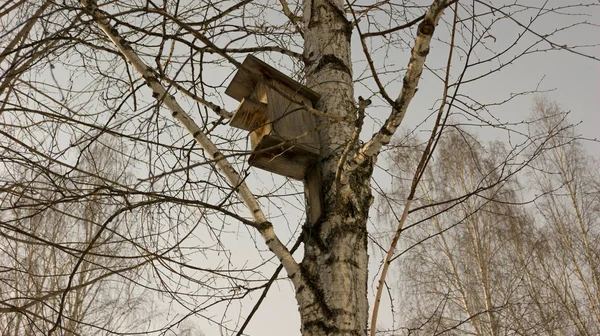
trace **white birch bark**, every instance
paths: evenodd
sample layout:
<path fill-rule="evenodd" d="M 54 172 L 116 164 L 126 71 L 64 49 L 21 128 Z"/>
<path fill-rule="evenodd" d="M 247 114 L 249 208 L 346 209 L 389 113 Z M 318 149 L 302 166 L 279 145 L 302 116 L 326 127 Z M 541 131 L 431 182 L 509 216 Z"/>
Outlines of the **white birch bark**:
<path fill-rule="evenodd" d="M 346 18 L 344 7 L 345 2 L 341 0 L 304 0 L 303 7 L 306 73 L 307 85 L 320 94 L 321 98 L 316 108 L 330 118 L 319 118 L 318 123 L 322 157 L 320 164 L 324 205 L 324 219 L 318 223 L 309 223 L 304 231 L 305 253 L 301 266 L 306 283 L 317 299 L 313 305 L 307 305 L 298 297 L 302 335 L 366 335 L 368 314 L 367 285 L 367 235 L 366 224 L 369 207 L 372 201 L 370 182 L 372 166 L 370 161 L 347 176 L 347 182 L 336 189 L 336 170 L 345 148 L 352 137 L 356 115 L 352 77 L 352 65 L 350 57 L 350 38 L 353 26 Z M 335 121 L 342 118 L 347 121 Z"/>
<path fill-rule="evenodd" d="M 349 143 L 361 122 L 353 123 L 357 117 L 357 111 L 352 84 L 352 66 L 350 58 L 350 37 L 353 25 L 346 19 L 344 6 L 345 2 L 341 0 L 304 0 L 303 4 L 306 72 L 308 85 L 322 96 L 316 108 L 329 116 L 345 118 L 346 122 L 332 122 L 322 118 L 320 124 L 322 190 L 325 201 L 325 219 L 315 225 L 309 225 L 305 231 L 305 256 L 301 266 L 305 278 L 319 300 L 316 307 L 304 305 L 299 298 L 303 335 L 365 335 L 367 331 L 368 308 L 367 293 L 367 231 L 366 224 L 369 208 L 372 202 L 370 180 L 374 163 L 381 147 L 388 143 L 401 122 L 415 93 L 427 54 L 434 29 L 447 4 L 445 0 L 435 0 L 420 24 L 402 90 L 393 107 L 392 113 L 380 131 L 360 149 Z M 335 166 L 344 164 L 344 169 L 339 177 L 340 172 Z M 349 160 L 345 162 L 348 152 L 356 153 Z"/>

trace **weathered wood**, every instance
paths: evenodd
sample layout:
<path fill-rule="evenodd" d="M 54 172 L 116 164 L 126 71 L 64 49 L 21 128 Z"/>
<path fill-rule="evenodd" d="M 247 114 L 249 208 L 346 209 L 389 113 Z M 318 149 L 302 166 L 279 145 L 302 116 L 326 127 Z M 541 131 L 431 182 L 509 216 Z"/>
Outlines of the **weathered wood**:
<path fill-rule="evenodd" d="M 231 125 L 251 132 L 251 143 L 253 153 L 249 160 L 250 165 L 281 175 L 301 180 L 305 177 L 310 168 L 313 167 L 320 154 L 320 147 L 314 116 L 301 105 L 292 101 L 301 102 L 311 107 L 320 98 L 316 93 L 291 79 L 253 56 L 248 56 L 243 63 L 244 68 L 238 71 L 227 89 L 226 93 L 242 102 L 230 120 Z"/>
<path fill-rule="evenodd" d="M 265 103 L 266 105 L 267 101 L 267 96 L 265 84 L 266 83 L 258 82 L 252 90 L 251 95 L 250 93 L 249 97 L 259 102 Z"/>
<path fill-rule="evenodd" d="M 313 102 L 319 101 L 320 97 L 316 92 L 292 79 L 276 69 L 252 55 L 248 55 L 242 63 L 243 68 L 238 70 L 225 92 L 229 96 L 239 101 L 250 95 L 258 83 L 262 80 L 273 79 L 288 86 L 294 91 L 299 93 L 308 98 Z"/>
<path fill-rule="evenodd" d="M 309 221 L 314 226 L 323 216 L 323 198 L 321 190 L 321 178 L 317 162 L 320 155 L 320 144 L 314 116 L 301 105 L 293 101 L 297 101 L 312 107 L 320 98 L 315 92 L 291 79 L 253 56 L 248 56 L 243 63 L 244 69 L 238 70 L 225 93 L 242 102 L 231 119 L 230 124 L 235 127 L 250 131 L 250 138 L 252 153 L 248 161 L 251 166 L 304 182 Z"/>
<path fill-rule="evenodd" d="M 268 123 L 267 114 L 267 105 L 248 97 L 243 99 L 241 103 L 230 120 L 230 125 L 234 127 L 246 130 L 251 132 L 254 131 Z"/>
<path fill-rule="evenodd" d="M 307 146 L 306 150 L 319 153 L 319 142 L 318 135 L 315 130 L 316 124 L 313 115 L 301 106 L 288 100 L 272 88 L 268 87 L 266 89 L 268 105 L 267 107 L 269 120 L 273 123 L 271 134 L 285 140 L 294 140 L 300 146 Z M 306 97 L 283 84 L 272 79 L 271 85 L 292 97 L 298 101 L 301 101 L 312 107 L 312 102 Z"/>
<path fill-rule="evenodd" d="M 248 161 L 251 166 L 263 169 L 276 174 L 299 180 L 303 180 L 310 169 L 318 159 L 319 153 L 313 150 L 309 150 L 304 146 L 284 142 L 280 138 L 270 135 L 257 135 L 254 131 L 251 135 L 251 140 L 255 145 Z M 260 140 L 255 139 L 260 136 Z"/>
<path fill-rule="evenodd" d="M 304 183 L 305 195 L 307 202 L 308 211 L 307 215 L 311 226 L 318 224 L 322 220 L 324 213 L 324 207 L 321 179 L 320 173 L 321 174 L 319 165 L 315 164 L 308 172 L 305 178 Z"/>

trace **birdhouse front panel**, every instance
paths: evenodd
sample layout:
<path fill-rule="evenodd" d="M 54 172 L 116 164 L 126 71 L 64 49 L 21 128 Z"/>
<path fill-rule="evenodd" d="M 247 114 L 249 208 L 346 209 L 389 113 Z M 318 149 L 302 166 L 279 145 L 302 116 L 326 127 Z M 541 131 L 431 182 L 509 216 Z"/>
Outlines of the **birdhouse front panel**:
<path fill-rule="evenodd" d="M 247 98 L 243 98 L 241 102 L 230 121 L 230 125 L 234 127 L 243 129 L 250 132 L 254 131 L 268 123 L 267 110 L 267 105 L 264 103 L 248 97 Z"/>
<path fill-rule="evenodd" d="M 306 148 L 300 145 L 289 144 L 276 137 L 268 135 L 261 136 L 260 141 L 256 141 L 256 132 L 251 133 L 251 140 L 255 145 L 248 161 L 251 166 L 263 169 L 275 174 L 299 180 L 303 180 L 310 170 L 313 168 L 319 157 L 318 152 L 312 151 L 307 151 Z"/>

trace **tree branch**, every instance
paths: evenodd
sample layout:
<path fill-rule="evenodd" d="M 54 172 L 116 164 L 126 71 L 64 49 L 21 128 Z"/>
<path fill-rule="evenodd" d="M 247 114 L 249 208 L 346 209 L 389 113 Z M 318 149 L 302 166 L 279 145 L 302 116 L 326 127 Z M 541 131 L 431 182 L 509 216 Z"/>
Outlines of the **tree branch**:
<path fill-rule="evenodd" d="M 456 3 L 449 51 L 444 84 L 444 88 L 441 101 L 441 105 L 438 111 L 438 116 L 427 145 L 422 155 L 414 175 L 410 191 L 405 203 L 402 215 L 385 257 L 377 287 L 371 320 L 371 325 L 370 336 L 374 336 L 377 329 L 376 325 L 381 297 L 388 269 L 394 254 L 399 239 L 409 213 L 416 189 L 422 177 L 432 152 L 432 147 L 438 134 L 437 130 L 440 125 L 443 130 L 443 125 L 441 121 L 448 93 L 450 69 L 452 61 L 452 55 L 454 48 L 454 41 L 456 30 L 458 3 Z M 444 8 L 442 8 L 438 18 L 439 19 Z M 419 32 L 420 34 L 422 29 L 420 26 Z M 416 78 L 418 84 L 418 75 Z"/>
<path fill-rule="evenodd" d="M 209 108 L 215 112 L 219 116 L 226 119 L 230 119 L 233 115 L 233 113 L 228 111 L 213 103 L 198 96 L 185 88 L 174 80 L 171 79 L 163 75 L 163 79 L 168 83 L 176 88 L 190 98 L 199 103 Z"/>
<path fill-rule="evenodd" d="M 269 249 L 276 255 L 283 265 L 296 288 L 301 285 L 300 268 L 285 245 L 279 240 L 274 231 L 272 225 L 267 219 L 258 202 L 242 178 L 211 140 L 203 133 L 201 129 L 177 102 L 173 96 L 169 94 L 159 80 L 158 74 L 141 59 L 130 46 L 128 42 L 120 36 L 118 32 L 110 23 L 108 14 L 100 10 L 94 0 L 82 0 L 82 6 L 85 12 L 92 17 L 94 21 L 114 44 L 133 67 L 142 77 L 147 85 L 151 88 L 154 97 L 171 111 L 173 117 L 181 123 L 216 164 L 240 197 L 247 208 L 255 222 L 253 226 L 259 231 Z"/>
<path fill-rule="evenodd" d="M 364 38 L 377 36 L 381 36 L 392 33 L 396 31 L 404 29 L 410 27 L 419 22 L 425 18 L 425 14 L 403 25 L 398 26 L 393 28 L 381 31 L 375 32 L 368 32 L 361 35 Z"/>
<path fill-rule="evenodd" d="M 304 37 L 302 29 L 298 23 L 298 22 L 302 22 L 303 18 L 300 16 L 296 16 L 290 9 L 287 3 L 287 0 L 279 0 L 280 3 L 282 7 L 283 11 L 286 16 L 294 26 L 299 34 L 303 37 Z"/>
<path fill-rule="evenodd" d="M 0 63 L 4 62 L 7 56 L 12 53 L 14 48 L 25 39 L 32 29 L 35 23 L 37 22 L 44 12 L 53 1 L 45 1 L 27 22 L 21 30 L 16 35 L 12 40 L 4 49 L 0 54 Z M 12 9 L 12 8 L 6 11 L 12 10 Z"/>
<path fill-rule="evenodd" d="M 409 105 L 416 92 L 426 58 L 429 52 L 430 44 L 436 26 L 445 9 L 451 4 L 457 1 L 435 0 L 425 15 L 423 21 L 419 24 L 414 46 L 411 52 L 411 56 L 403 82 L 403 86 L 398 97 L 394 102 L 391 114 L 378 132 L 366 143 L 360 148 L 353 158 L 346 163 L 345 171 L 353 171 L 368 158 L 376 155 L 383 146 L 389 143 L 393 135 L 401 123 L 405 115 Z"/>
<path fill-rule="evenodd" d="M 336 168 L 335 181 L 336 193 L 337 195 L 335 199 L 338 204 L 336 204 L 336 209 L 339 205 L 340 199 L 339 194 L 342 184 L 348 184 L 348 179 L 346 174 L 343 174 L 343 168 L 347 157 L 351 151 L 356 145 L 359 139 L 360 133 L 364 124 L 365 110 L 371 103 L 371 99 L 366 99 L 366 100 L 359 96 L 359 105 L 357 111 L 357 116 L 354 127 L 354 131 L 343 152 L 339 160 Z"/>

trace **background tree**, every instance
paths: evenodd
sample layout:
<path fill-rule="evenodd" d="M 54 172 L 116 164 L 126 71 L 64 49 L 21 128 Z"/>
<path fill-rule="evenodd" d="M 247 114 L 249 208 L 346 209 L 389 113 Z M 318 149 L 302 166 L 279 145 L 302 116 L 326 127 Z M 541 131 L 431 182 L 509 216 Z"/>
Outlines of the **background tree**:
<path fill-rule="evenodd" d="M 80 274 L 99 244 L 126 244 L 125 254 L 97 264 L 111 275 L 146 293 L 149 302 L 156 298 L 168 312 L 135 330 L 141 333 L 166 333 L 179 329 L 185 320 L 203 319 L 202 328 L 218 326 L 223 334 L 243 333 L 283 268 L 297 299 L 302 335 L 363 335 L 378 328 L 374 318 L 369 328 L 368 267 L 369 211 L 379 187 L 377 159 L 391 149 L 388 145 L 407 115 L 418 117 L 430 134 L 422 153 L 416 154 L 412 175 L 394 242 L 388 252 L 390 260 L 409 213 L 424 213 L 411 210 L 411 203 L 451 114 L 459 115 L 459 121 L 502 131 L 506 136 L 518 135 L 520 122 L 502 121 L 491 112 L 495 106 L 512 101 L 522 94 L 480 92 L 470 84 L 484 87 L 487 79 L 530 55 L 559 50 L 579 60 L 596 61 L 591 23 L 584 18 L 599 5 L 594 2 L 528 4 L 519 2 L 433 0 L 426 3 L 419 1 L 344 2 L 340 0 L 270 1 L 51 1 L 39 2 L 23 0 L 0 4 L 0 18 L 3 26 L 0 87 L 2 128 L 3 172 L 18 166 L 45 173 L 43 182 L 61 205 L 98 203 L 97 197 L 110 200 L 84 245 L 71 252 L 61 243 L 54 247 L 70 257 L 67 274 Z M 247 166 L 247 136 L 226 126 L 233 104 L 223 93 L 233 70 L 247 71 L 240 62 L 250 52 L 315 90 L 322 97 L 310 112 L 316 116 L 321 155 L 318 162 L 324 206 L 323 220 L 313 223 L 307 220 L 302 186 L 280 177 L 262 174 Z M 109 175 L 89 182 L 100 174 L 82 158 L 97 143 L 125 158 L 128 180 Z M 61 301 L 41 300 L 54 313 L 45 329 L 50 333 L 66 330 L 71 312 L 66 301 L 78 282 L 59 283 Z M 495 313 L 488 308 L 476 327 L 498 330 Z M 431 116 L 424 106 L 411 104 L 421 80 L 430 82 L 416 97 L 436 106 Z M 135 276 L 121 277 L 120 258 L 135 264 Z M 479 215 L 471 228 L 486 227 L 485 238 L 497 234 L 481 221 L 490 216 Z M 523 148 L 516 145 L 505 149 L 509 164 Z M 479 257 L 464 261 L 471 264 L 498 254 L 482 250 Z M 482 269 L 478 286 L 493 289 Z M 511 88 L 511 92 L 539 91 L 534 85 Z M 9 180 L 2 191 L 8 196 L 19 183 Z M 121 332 L 97 322 L 93 327 L 108 333 Z M 544 143 L 527 145 L 537 151 L 547 149 Z M 34 199 L 31 208 L 44 207 L 44 200 Z M 23 305 L 4 308 L 21 315 Z M 469 197 L 497 189 L 475 189 Z M 578 39 L 564 41 L 568 30 Z M 488 297 L 487 308 L 499 304 Z M 381 289 L 373 306 L 380 303 Z M 521 168 L 530 162 L 515 162 Z M 292 254 L 302 245 L 302 254 Z M 384 288 L 385 275 L 378 286 Z"/>
<path fill-rule="evenodd" d="M 409 334 L 504 335 L 508 334 L 545 335 L 560 335 L 567 334 L 592 335 L 598 333 L 595 309 L 598 292 L 595 275 L 599 265 L 597 247 L 600 236 L 594 225 L 597 179 L 594 159 L 584 151 L 572 125 L 558 106 L 538 97 L 535 102 L 529 150 L 522 153 L 526 160 L 518 159 L 500 143 L 494 142 L 485 145 L 463 129 L 451 128 L 441 137 L 438 152 L 419 185 L 419 208 L 423 209 L 423 223 L 406 229 L 402 265 L 401 288 L 409 294 L 399 313 Z M 402 162 L 421 150 L 416 139 L 410 138 L 397 145 L 397 161 Z M 405 184 L 399 165 L 398 185 Z M 580 209 L 586 209 L 587 216 L 577 215 Z"/>
<path fill-rule="evenodd" d="M 113 222 L 108 219 L 118 209 L 121 201 L 100 193 L 92 193 L 84 197 L 63 194 L 53 186 L 66 181 L 51 174 L 58 172 L 35 165 L 30 166 L 7 164 L 8 171 L 2 182 L 7 188 L 1 205 L 2 211 L 2 272 L 0 298 L 1 325 L 3 335 L 28 335 L 48 333 L 60 315 L 65 335 L 84 335 L 98 332 L 103 329 L 128 331 L 146 323 L 153 313 L 150 309 L 144 309 L 143 288 L 134 286 L 130 280 L 138 276 L 147 262 L 129 251 L 130 242 L 113 229 L 118 226 L 135 230 L 137 219 L 132 215 Z M 77 181 L 79 187 L 88 189 L 101 187 L 106 179 L 125 180 L 131 177 L 125 171 L 127 165 L 110 149 L 97 141 L 88 151 L 82 153 L 80 166 L 88 172 L 95 172 L 95 176 L 74 173 L 73 179 Z M 98 230 L 103 224 L 108 229 L 103 232 Z"/>
<path fill-rule="evenodd" d="M 564 136 L 555 137 L 547 144 L 548 150 L 536 163 L 533 172 L 534 186 L 537 193 L 542 196 L 535 203 L 541 228 L 541 249 L 537 252 L 540 258 L 536 270 L 543 273 L 545 282 L 536 284 L 552 297 L 552 304 L 556 305 L 563 317 L 568 317 L 570 327 L 568 333 L 591 335 L 599 332 L 600 315 L 598 310 L 600 301 L 599 273 L 600 267 L 600 231 L 598 227 L 598 186 L 599 180 L 597 159 L 587 154 L 582 145 L 582 141 L 573 128 L 567 127 L 567 113 L 556 104 L 544 99 L 537 99 L 535 103 L 536 116 L 541 120 L 535 124 L 535 131 L 548 133 L 563 129 L 568 130 Z"/>

